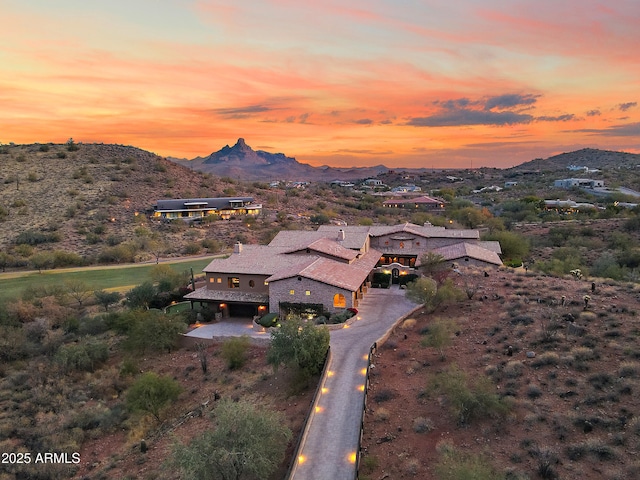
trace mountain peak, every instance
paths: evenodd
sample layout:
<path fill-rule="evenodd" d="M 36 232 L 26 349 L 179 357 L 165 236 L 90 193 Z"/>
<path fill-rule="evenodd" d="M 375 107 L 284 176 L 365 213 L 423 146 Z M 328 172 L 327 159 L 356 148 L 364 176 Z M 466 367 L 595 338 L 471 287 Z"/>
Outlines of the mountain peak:
<path fill-rule="evenodd" d="M 245 149 L 251 149 L 246 143 L 244 139 L 245 138 L 238 138 L 237 142 L 236 143 L 232 148 Z"/>

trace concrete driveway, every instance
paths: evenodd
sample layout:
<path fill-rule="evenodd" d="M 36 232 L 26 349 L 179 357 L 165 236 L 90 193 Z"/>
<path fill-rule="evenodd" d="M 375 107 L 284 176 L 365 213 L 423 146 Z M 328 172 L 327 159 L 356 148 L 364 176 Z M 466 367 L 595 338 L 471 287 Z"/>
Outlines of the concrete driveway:
<path fill-rule="evenodd" d="M 350 327 L 331 332 L 331 357 L 328 369 L 328 374 L 323 381 L 322 393 L 310 418 L 292 474 L 290 478 L 297 480 L 345 480 L 356 479 L 355 460 L 358 446 L 363 409 L 365 377 L 368 355 L 371 345 L 387 333 L 396 321 L 416 309 L 417 305 L 407 300 L 403 291 L 396 286 L 390 289 L 370 289 L 360 305 L 358 319 Z"/>

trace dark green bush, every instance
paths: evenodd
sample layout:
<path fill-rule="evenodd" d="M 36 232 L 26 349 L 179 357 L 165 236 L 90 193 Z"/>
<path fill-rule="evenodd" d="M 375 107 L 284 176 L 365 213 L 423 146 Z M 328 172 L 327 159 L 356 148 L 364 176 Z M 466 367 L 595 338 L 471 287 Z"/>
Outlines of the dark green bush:
<path fill-rule="evenodd" d="M 235 337 L 225 341 L 222 345 L 221 354 L 223 358 L 227 361 L 228 368 L 232 370 L 241 367 L 246 363 L 248 350 L 250 345 L 250 340 L 248 336 L 244 335 L 241 337 Z"/>
<path fill-rule="evenodd" d="M 47 243 L 59 242 L 61 238 L 60 234 L 56 232 L 47 233 L 33 230 L 27 230 L 17 235 L 14 241 L 15 244 L 20 244 L 35 245 Z"/>
<path fill-rule="evenodd" d="M 105 342 L 87 341 L 82 341 L 76 344 L 63 345 L 58 350 L 55 356 L 57 363 L 61 366 L 64 371 L 79 370 L 92 372 L 99 365 L 107 360 L 108 356 L 108 346 Z"/>

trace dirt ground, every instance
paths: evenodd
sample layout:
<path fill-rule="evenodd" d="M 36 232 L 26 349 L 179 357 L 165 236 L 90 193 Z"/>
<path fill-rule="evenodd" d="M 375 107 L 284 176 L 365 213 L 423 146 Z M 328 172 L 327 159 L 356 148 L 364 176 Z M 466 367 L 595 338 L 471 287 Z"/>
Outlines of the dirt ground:
<path fill-rule="evenodd" d="M 462 455 L 477 455 L 509 479 L 553 478 L 590 480 L 640 478 L 640 463 L 635 457 L 640 445 L 639 393 L 640 389 L 638 288 L 630 284 L 597 283 L 593 292 L 591 280 L 551 277 L 505 269 L 493 272 L 489 277 L 475 276 L 478 288 L 473 298 L 429 314 L 422 313 L 404 323 L 375 354 L 369 389 L 360 467 L 360 479 L 439 478 L 435 467 L 442 458 L 441 453 L 452 446 Z M 451 412 L 451 398 L 428 387 L 430 380 L 455 363 L 471 381 L 481 377 L 490 378 L 496 394 L 512 405 L 507 416 L 496 418 L 486 417 L 461 425 Z M 429 325 L 438 318 L 454 320 L 456 328 L 443 360 L 434 348 L 423 346 Z M 584 308 L 584 296 L 589 295 L 588 308 Z"/>
<path fill-rule="evenodd" d="M 208 374 L 203 374 L 196 351 L 181 349 L 169 355 L 156 355 L 145 358 L 138 363 L 141 371 L 151 370 L 161 375 L 169 375 L 180 382 L 183 392 L 170 411 L 164 414 L 166 421 L 159 425 L 152 419 L 139 420 L 135 417 L 131 418 L 127 429 L 84 442 L 81 453 L 81 467 L 75 478 L 90 479 L 178 479 L 178 474 L 164 463 L 170 456 L 174 442 L 185 443 L 212 427 L 208 414 L 215 406 L 217 398 L 254 398 L 257 403 L 283 413 L 294 436 L 288 448 L 287 457 L 276 474 L 272 476 L 272 480 L 284 478 L 310 406 L 314 390 L 313 386 L 301 393 L 292 393 L 290 373 L 286 368 L 280 368 L 276 374 L 266 363 L 266 351 L 265 347 L 251 346 L 246 365 L 239 370 L 231 371 L 219 355 L 220 345 L 213 345 L 208 348 Z M 140 453 L 140 442 L 143 438 L 148 448 L 146 453 Z"/>

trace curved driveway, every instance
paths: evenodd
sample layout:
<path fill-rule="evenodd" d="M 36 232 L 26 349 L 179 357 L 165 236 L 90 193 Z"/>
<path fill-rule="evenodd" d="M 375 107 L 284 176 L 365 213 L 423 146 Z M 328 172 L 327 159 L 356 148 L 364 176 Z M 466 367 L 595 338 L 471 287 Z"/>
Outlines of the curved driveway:
<path fill-rule="evenodd" d="M 418 306 L 405 298 L 404 291 L 395 286 L 390 289 L 370 289 L 359 306 L 358 319 L 347 328 L 331 332 L 331 356 L 327 374 L 324 379 L 320 396 L 312 413 L 300 448 L 299 455 L 293 467 L 290 479 L 301 480 L 343 480 L 354 479 L 356 474 L 355 459 L 358 446 L 363 409 L 365 377 L 369 352 L 372 344 L 380 339 L 397 321 Z"/>

